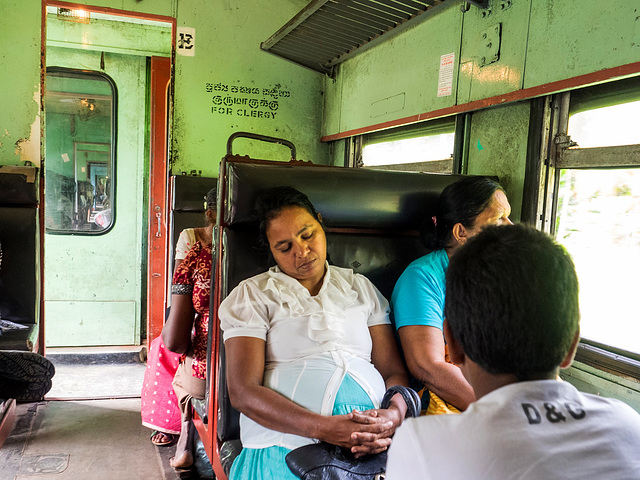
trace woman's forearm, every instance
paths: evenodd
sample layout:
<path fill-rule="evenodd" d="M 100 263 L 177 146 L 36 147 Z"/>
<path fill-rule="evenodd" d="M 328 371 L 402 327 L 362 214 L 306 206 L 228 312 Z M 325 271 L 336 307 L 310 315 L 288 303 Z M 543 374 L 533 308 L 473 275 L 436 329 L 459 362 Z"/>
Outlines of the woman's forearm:
<path fill-rule="evenodd" d="M 232 405 L 245 415 L 261 425 L 272 430 L 283 432 L 320 440 L 347 448 L 351 448 L 359 444 L 357 432 L 364 432 L 376 436 L 383 434 L 393 427 L 391 419 L 380 418 L 366 425 L 359 424 L 346 415 L 330 416 L 325 416 L 309 411 L 269 388 L 258 385 L 242 390 L 240 395 L 230 393 Z"/>
<path fill-rule="evenodd" d="M 191 295 L 182 295 L 172 294 L 172 305 L 170 311 L 169 317 L 163 328 L 162 333 L 163 342 L 168 349 L 173 352 L 182 354 L 188 352 L 191 341 L 191 331 L 193 326 L 195 311 L 193 307 Z"/>

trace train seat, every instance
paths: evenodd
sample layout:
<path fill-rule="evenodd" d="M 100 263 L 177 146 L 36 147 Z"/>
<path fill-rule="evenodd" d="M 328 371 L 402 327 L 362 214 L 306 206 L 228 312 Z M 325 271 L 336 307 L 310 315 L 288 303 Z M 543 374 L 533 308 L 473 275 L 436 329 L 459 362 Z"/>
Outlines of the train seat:
<path fill-rule="evenodd" d="M 251 161 L 244 157 L 231 157 L 222 162 L 219 191 L 219 210 L 215 273 L 216 287 L 213 293 L 210 338 L 211 344 L 209 365 L 215 377 L 210 385 L 217 386 L 217 434 L 221 457 L 238 454 L 239 414 L 230 404 L 226 386 L 224 349 L 216 308 L 232 289 L 242 280 L 267 270 L 270 266 L 264 253 L 257 249 L 258 226 L 252 217 L 253 204 L 258 194 L 265 189 L 281 185 L 291 185 L 306 194 L 321 214 L 327 231 L 329 261 L 333 264 L 349 268 L 368 277 L 386 298 L 390 298 L 396 280 L 409 263 L 426 252 L 420 241 L 417 230 L 422 221 L 431 217 L 440 192 L 461 176 L 403 172 L 396 172 L 307 165 L 302 166 L 276 162 Z M 233 459 L 226 458 L 225 470 L 229 468 Z"/>
<path fill-rule="evenodd" d="M 217 178 L 188 175 L 176 175 L 169 178 L 171 205 L 170 215 L 168 264 L 170 273 L 167 277 L 167 291 L 170 292 L 175 266 L 175 247 L 181 231 L 187 228 L 200 227 L 205 225 L 205 215 L 204 200 L 207 194 L 217 183 Z M 207 423 L 206 401 L 192 399 L 193 406 L 203 420 Z M 170 294 L 167 300 L 167 307 L 170 307 Z"/>
<path fill-rule="evenodd" d="M 38 267 L 38 170 L 34 167 L 20 167 L 0 166 L 0 350 L 33 350 L 37 348 L 38 334 L 39 280 Z"/>

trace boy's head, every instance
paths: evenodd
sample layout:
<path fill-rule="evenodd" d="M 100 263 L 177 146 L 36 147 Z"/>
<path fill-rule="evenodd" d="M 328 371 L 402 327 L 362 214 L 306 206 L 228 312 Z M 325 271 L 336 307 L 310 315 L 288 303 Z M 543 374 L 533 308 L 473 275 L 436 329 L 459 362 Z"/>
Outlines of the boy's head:
<path fill-rule="evenodd" d="M 459 344 L 467 357 L 491 374 L 511 374 L 522 380 L 541 378 L 555 371 L 566 359 L 572 349 L 579 327 L 578 282 L 573 262 L 564 248 L 553 241 L 548 235 L 524 225 L 489 226 L 471 239 L 453 255 L 447 274 L 446 286 L 445 315 L 450 333 Z"/>

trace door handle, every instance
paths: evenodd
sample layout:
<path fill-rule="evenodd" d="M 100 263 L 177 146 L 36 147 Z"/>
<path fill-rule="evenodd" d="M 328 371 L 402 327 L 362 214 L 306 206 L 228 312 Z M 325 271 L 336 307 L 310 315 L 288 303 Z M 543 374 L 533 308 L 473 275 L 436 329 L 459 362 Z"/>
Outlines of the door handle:
<path fill-rule="evenodd" d="M 157 212 L 155 215 L 157 220 L 157 231 L 155 235 L 156 237 L 160 237 L 162 236 L 161 229 L 161 216 L 162 216 L 161 212 Z"/>

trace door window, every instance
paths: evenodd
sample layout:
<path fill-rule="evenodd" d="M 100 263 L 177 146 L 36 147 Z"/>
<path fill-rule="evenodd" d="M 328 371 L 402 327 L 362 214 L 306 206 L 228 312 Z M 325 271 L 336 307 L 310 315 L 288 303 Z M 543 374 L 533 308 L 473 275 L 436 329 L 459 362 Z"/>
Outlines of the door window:
<path fill-rule="evenodd" d="M 45 102 L 46 128 L 45 172 L 46 186 L 46 228 L 48 233 L 70 233 L 99 234 L 108 231 L 114 223 L 115 175 L 115 88 L 113 83 L 106 75 L 60 69 L 47 70 Z"/>

